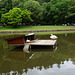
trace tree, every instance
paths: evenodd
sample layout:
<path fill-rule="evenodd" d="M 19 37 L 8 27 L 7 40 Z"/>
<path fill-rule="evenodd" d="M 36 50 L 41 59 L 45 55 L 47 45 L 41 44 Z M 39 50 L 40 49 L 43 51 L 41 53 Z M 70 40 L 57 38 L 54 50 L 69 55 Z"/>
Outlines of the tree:
<path fill-rule="evenodd" d="M 68 4 L 68 11 L 66 17 L 67 21 L 70 23 L 75 23 L 75 0 L 67 0 Z"/>
<path fill-rule="evenodd" d="M 35 21 L 33 22 L 38 23 L 40 21 L 41 17 L 39 16 L 41 16 L 42 8 L 40 4 L 39 3 L 39 2 L 31 0 L 27 1 L 24 5 L 24 8 L 31 12 L 31 18 Z"/>
<path fill-rule="evenodd" d="M 50 6 L 50 2 L 46 3 L 43 3 L 42 8 L 43 6 L 42 17 L 43 23 L 48 24 L 49 24 L 50 19 L 49 18 L 48 14 L 50 10 L 51 4 Z"/>
<path fill-rule="evenodd" d="M 23 10 L 21 14 L 22 22 L 27 23 L 33 22 L 33 21 L 30 16 L 31 14 L 32 13 L 26 10 Z"/>
<path fill-rule="evenodd" d="M 8 12 L 9 13 L 2 14 L 1 21 L 1 22 L 6 23 L 13 26 L 14 27 L 18 27 L 17 23 L 21 23 L 23 19 L 23 22 L 25 19 L 27 23 L 27 21 L 32 21 L 32 19 L 30 17 L 30 13 L 26 10 L 23 11 L 19 8 L 13 8 L 13 9 Z"/>
<path fill-rule="evenodd" d="M 35 0 L 37 1 L 41 2 L 39 3 L 50 2 L 50 0 L 49 0 Z"/>
<path fill-rule="evenodd" d="M 11 9 L 12 9 L 12 1 L 10 0 L 0 0 L 0 18 L 1 20 L 1 15 L 7 12 Z"/>
<path fill-rule="evenodd" d="M 9 10 L 13 9 L 14 8 L 20 8 L 21 9 L 21 13 L 20 15 L 22 20 L 22 22 L 31 22 L 33 18 L 34 21 L 32 22 L 39 24 L 37 23 L 49 24 L 53 24 L 68 23 L 66 22 L 71 23 L 75 23 L 75 19 L 74 21 L 75 17 L 75 0 L 0 0 L 0 18 L 1 20 L 1 15 L 6 13 L 10 11 Z M 21 14 L 23 14 L 28 15 L 29 15 L 29 17 L 27 16 L 29 18 L 31 18 L 27 21 L 26 16 L 25 17 L 24 19 L 24 15 Z M 25 10 L 24 9 L 27 9 L 27 11 Z M 27 12 L 28 14 L 24 13 Z M 23 10 L 23 13 L 22 11 Z M 28 12 L 29 10 L 29 13 Z"/>
<path fill-rule="evenodd" d="M 23 9 L 24 5 L 24 3 L 28 1 L 29 0 L 12 0 L 12 6 L 13 8 L 17 7 L 15 8 L 19 8 Z"/>
<path fill-rule="evenodd" d="M 54 10 L 55 14 L 54 17 L 53 17 L 55 21 L 55 23 L 59 23 L 57 24 L 62 23 L 66 23 L 65 15 L 66 16 L 67 15 L 68 5 L 67 7 L 67 2 L 64 0 L 62 1 L 60 3 L 60 1 L 56 3 L 54 7 L 55 7 L 55 12 Z"/>
<path fill-rule="evenodd" d="M 21 22 L 22 21 L 21 16 L 20 17 L 21 12 L 20 8 L 13 8 L 13 9 L 8 12 L 9 13 L 2 14 L 1 21 L 2 22 L 9 24 L 10 25 L 14 25 L 12 26 L 17 27 L 17 23 Z"/>
<path fill-rule="evenodd" d="M 5 4 L 4 0 L 0 0 L 0 18 L 1 20 L 1 15 L 7 12 L 7 11 L 4 6 L 4 2 Z"/>
<path fill-rule="evenodd" d="M 43 20 L 48 24 L 55 24 L 64 23 L 65 21 L 65 17 L 67 13 L 67 8 L 68 10 L 67 6 L 67 2 L 65 0 L 61 1 L 63 0 L 51 0 L 51 2 L 45 3 L 43 5 Z"/>
<path fill-rule="evenodd" d="M 19 0 L 12 0 L 12 7 L 15 8 L 20 8 L 22 6 L 23 8 L 23 5 L 21 1 Z"/>
<path fill-rule="evenodd" d="M 4 5 L 8 12 L 11 8 L 12 10 L 12 0 L 5 0 L 5 4 Z"/>

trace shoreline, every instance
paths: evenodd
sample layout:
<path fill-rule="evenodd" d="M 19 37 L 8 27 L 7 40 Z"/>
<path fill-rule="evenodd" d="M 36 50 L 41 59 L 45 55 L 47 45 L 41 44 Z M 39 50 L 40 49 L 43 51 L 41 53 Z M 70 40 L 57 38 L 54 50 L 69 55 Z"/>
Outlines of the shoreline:
<path fill-rule="evenodd" d="M 5 34 L 18 33 L 29 33 L 42 32 L 58 32 L 62 31 L 60 32 L 65 31 L 75 31 L 75 29 L 64 29 L 62 30 L 39 30 L 27 31 L 0 31 L 0 34 Z"/>

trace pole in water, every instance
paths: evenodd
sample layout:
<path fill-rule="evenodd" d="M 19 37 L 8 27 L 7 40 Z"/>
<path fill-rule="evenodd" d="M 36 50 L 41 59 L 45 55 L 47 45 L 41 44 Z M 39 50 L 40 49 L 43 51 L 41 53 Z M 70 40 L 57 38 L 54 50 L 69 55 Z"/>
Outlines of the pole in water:
<path fill-rule="evenodd" d="M 30 52 L 31 50 L 31 44 L 30 46 Z"/>
<path fill-rule="evenodd" d="M 23 51 L 28 51 L 28 50 L 30 46 L 30 44 L 25 44 L 24 49 L 23 47 Z"/>

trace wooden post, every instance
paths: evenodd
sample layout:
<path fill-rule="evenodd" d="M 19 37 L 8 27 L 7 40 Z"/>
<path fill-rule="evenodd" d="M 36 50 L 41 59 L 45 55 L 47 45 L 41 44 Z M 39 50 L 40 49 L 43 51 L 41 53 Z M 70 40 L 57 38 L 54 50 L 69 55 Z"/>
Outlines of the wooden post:
<path fill-rule="evenodd" d="M 7 41 L 7 51 L 9 51 L 9 46 Z"/>
<path fill-rule="evenodd" d="M 30 52 L 31 50 L 31 44 L 30 46 Z"/>
<path fill-rule="evenodd" d="M 55 47 L 55 45 L 53 45 L 53 50 Z"/>

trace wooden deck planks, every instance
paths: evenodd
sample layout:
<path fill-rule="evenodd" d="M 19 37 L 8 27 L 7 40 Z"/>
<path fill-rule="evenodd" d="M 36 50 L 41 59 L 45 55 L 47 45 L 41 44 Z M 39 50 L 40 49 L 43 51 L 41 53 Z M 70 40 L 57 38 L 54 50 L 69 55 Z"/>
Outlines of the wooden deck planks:
<path fill-rule="evenodd" d="M 51 45 L 51 46 L 55 45 L 56 41 L 57 40 L 35 40 L 31 43 L 28 44 L 33 45 Z"/>
<path fill-rule="evenodd" d="M 44 46 L 53 46 L 53 49 L 56 43 L 56 40 L 35 40 L 25 43 L 25 45 L 23 49 L 23 51 L 25 51 L 29 49 L 30 46 L 30 50 L 32 45 L 36 45 L 41 46 L 39 45 Z"/>

